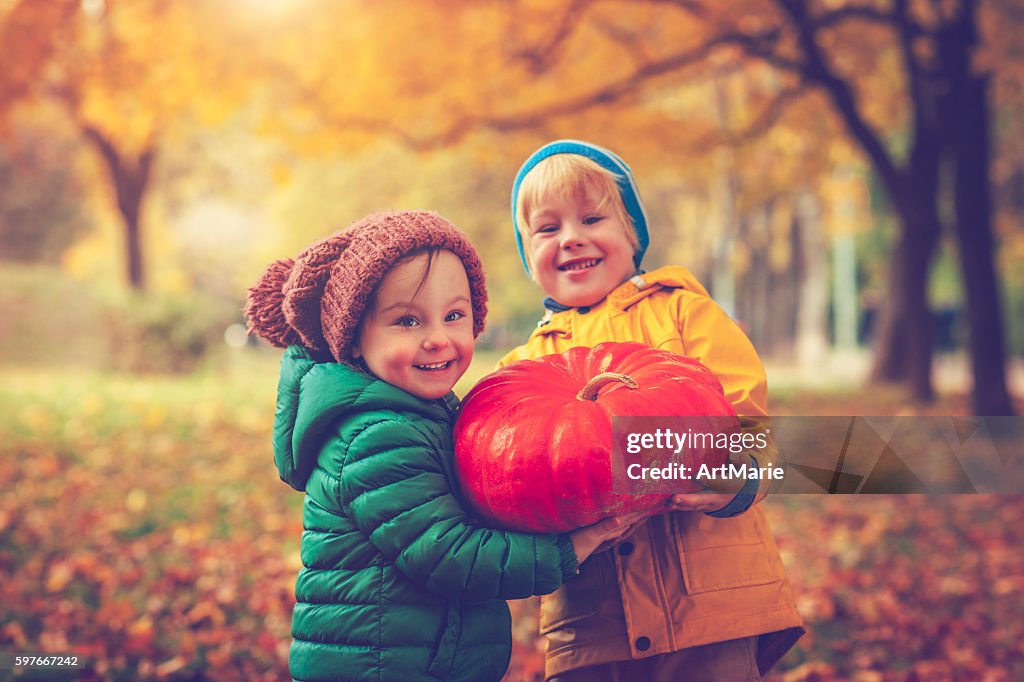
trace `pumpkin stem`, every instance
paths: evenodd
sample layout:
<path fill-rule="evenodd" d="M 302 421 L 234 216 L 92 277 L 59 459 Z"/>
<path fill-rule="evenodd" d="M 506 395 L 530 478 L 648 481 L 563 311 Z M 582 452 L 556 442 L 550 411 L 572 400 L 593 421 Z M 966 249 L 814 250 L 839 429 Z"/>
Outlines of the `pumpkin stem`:
<path fill-rule="evenodd" d="M 612 372 L 604 372 L 593 377 L 583 388 L 577 395 L 577 400 L 585 400 L 596 401 L 601 388 L 608 384 L 615 382 L 621 382 L 631 389 L 638 388 L 638 384 L 629 376 L 624 374 Z"/>

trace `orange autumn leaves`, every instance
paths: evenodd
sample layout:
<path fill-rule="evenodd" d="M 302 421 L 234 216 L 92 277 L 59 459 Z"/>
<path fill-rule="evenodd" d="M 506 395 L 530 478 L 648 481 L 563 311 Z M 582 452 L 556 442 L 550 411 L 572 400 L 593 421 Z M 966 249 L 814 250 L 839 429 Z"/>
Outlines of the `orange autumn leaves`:
<path fill-rule="evenodd" d="M 212 418 L 199 413 L 215 404 L 149 392 L 142 381 L 120 395 L 55 380 L 48 400 L 36 393 L 25 396 L 37 409 L 25 409 L 11 393 L 2 396 L 6 416 L 0 425 L 5 445 L 0 467 L 0 601 L 0 650 L 73 652 L 86 660 L 85 679 L 145 679 L 196 676 L 242 680 L 279 679 L 286 660 L 300 518 L 294 502 L 269 468 L 269 436 L 245 414 L 263 407 L 257 400 L 237 410 L 223 407 L 238 397 L 220 393 L 221 405 Z M 79 409 L 98 402 L 102 407 L 80 424 Z"/>
<path fill-rule="evenodd" d="M 38 370 L 11 371 L 0 395 L 0 651 L 75 653 L 87 662 L 81 679 L 167 679 L 278 680 L 285 675 L 300 531 L 301 496 L 281 484 L 273 469 L 269 442 L 275 363 L 269 360 L 242 373 L 184 379 L 103 377 Z M 1024 677 L 1017 651 L 1024 629 L 1020 614 L 1024 592 L 1023 531 L 1019 523 L 1024 504 L 1018 497 L 934 496 L 777 497 L 767 503 L 771 523 L 810 632 L 769 678 L 786 681 L 984 679 L 996 682 Z M 537 680 L 543 671 L 543 642 L 537 634 L 537 600 L 512 602 L 514 647 L 508 680 Z M 893 406 L 876 398 L 792 394 L 778 401 L 791 411 L 890 413 Z M 947 411 L 965 408 L 961 398 L 941 406 Z"/>
<path fill-rule="evenodd" d="M 1024 624 L 1019 616 L 1024 592 L 1023 532 L 1018 522 L 1024 506 L 1019 498 L 975 495 L 915 496 L 865 496 L 779 496 L 768 503 L 768 516 L 809 631 L 767 678 L 776 682 L 981 680 L 1004 682 L 1021 679 L 1024 668 L 1017 651 Z M 514 649 L 509 675 L 510 680 L 541 680 L 543 669 L 543 645 L 537 636 L 537 600 L 512 602 Z"/>

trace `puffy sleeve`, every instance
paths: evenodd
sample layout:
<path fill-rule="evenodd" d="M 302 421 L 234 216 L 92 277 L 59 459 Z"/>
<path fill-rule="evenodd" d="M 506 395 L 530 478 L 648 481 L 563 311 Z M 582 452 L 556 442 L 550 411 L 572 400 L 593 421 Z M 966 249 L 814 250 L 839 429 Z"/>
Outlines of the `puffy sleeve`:
<path fill-rule="evenodd" d="M 339 502 L 370 542 L 410 580 L 441 596 L 471 600 L 512 599 L 552 592 L 568 577 L 576 574 L 576 557 L 568 535 L 531 534 L 491 529 L 472 525 L 454 493 L 453 484 L 442 465 L 442 444 L 427 424 L 384 419 L 365 427 L 352 438 L 342 471 Z"/>

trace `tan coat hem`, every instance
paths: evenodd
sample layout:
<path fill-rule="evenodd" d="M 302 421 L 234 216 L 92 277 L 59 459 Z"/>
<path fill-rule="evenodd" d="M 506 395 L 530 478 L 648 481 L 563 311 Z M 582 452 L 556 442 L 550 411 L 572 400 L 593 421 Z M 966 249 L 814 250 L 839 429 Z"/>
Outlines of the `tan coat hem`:
<path fill-rule="evenodd" d="M 727 625 L 730 640 L 759 635 L 763 639 L 768 638 L 769 645 L 764 652 L 758 651 L 758 662 L 763 675 L 804 632 L 803 620 L 795 607 L 789 606 L 741 616 L 742 626 L 738 626 L 736 616 L 709 617 L 689 620 L 688 624 L 700 625 L 699 629 L 707 631 L 707 635 L 688 637 L 684 635 L 682 645 L 668 651 L 650 653 L 658 655 L 697 646 L 723 641 L 720 633 Z M 574 669 L 633 659 L 627 643 L 619 636 L 597 640 L 588 640 L 584 645 L 570 644 L 547 653 L 545 663 L 545 677 L 549 678 Z M 779 638 L 786 640 L 778 643 L 771 640 Z"/>

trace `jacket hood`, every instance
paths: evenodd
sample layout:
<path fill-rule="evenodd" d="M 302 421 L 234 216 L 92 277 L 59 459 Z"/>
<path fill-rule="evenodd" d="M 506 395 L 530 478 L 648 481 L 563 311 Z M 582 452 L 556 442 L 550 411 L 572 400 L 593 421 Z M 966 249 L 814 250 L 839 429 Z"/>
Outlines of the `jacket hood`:
<path fill-rule="evenodd" d="M 538 163 L 546 158 L 559 154 L 576 154 L 590 159 L 617 176 L 617 182 L 621 198 L 627 212 L 632 220 L 638 241 L 638 247 L 634 256 L 634 265 L 638 270 L 649 243 L 649 239 L 646 215 L 632 171 L 626 163 L 612 151 L 591 143 L 577 140 L 565 139 L 546 144 L 532 154 L 518 171 L 514 183 L 511 196 L 512 224 L 518 250 L 524 267 L 529 275 L 529 270 L 520 233 L 517 227 L 517 202 L 519 189 L 523 179 Z"/>
<path fill-rule="evenodd" d="M 624 311 L 638 301 L 662 289 L 685 289 L 705 297 L 711 298 L 708 291 L 686 267 L 682 266 L 671 265 L 662 267 L 650 272 L 635 275 L 608 295 L 609 303 Z"/>
<path fill-rule="evenodd" d="M 304 491 L 306 482 L 315 467 L 323 442 L 332 435 L 332 428 L 340 417 L 350 412 L 386 410 L 410 414 L 436 421 L 450 421 L 458 402 L 453 393 L 441 400 L 423 400 L 346 364 L 315 362 L 305 348 L 290 345 L 282 358 L 273 431 L 274 459 L 281 479 L 297 490 Z"/>

